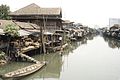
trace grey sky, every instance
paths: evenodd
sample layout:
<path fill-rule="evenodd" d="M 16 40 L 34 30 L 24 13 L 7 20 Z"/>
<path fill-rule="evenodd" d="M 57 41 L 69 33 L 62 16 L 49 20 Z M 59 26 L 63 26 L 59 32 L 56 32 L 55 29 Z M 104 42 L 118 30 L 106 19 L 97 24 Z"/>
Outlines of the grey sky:
<path fill-rule="evenodd" d="M 68 19 L 72 21 L 83 23 L 83 24 L 91 26 L 96 25 L 104 26 L 108 25 L 108 22 L 109 18 L 120 18 L 120 14 L 119 7 L 120 9 L 119 0 L 0 0 L 0 4 L 6 4 L 10 6 L 11 10 L 11 11 L 15 11 L 16 10 L 32 3 L 35 3 L 41 7 L 61 7 L 62 9 L 63 15 L 63 19 Z"/>

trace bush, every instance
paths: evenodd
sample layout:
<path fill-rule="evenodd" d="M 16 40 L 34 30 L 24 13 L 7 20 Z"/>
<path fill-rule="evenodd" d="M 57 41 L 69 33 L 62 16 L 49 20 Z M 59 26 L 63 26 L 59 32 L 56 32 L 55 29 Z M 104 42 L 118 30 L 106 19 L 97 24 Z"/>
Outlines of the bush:
<path fill-rule="evenodd" d="M 19 31 L 18 33 L 19 28 L 18 30 L 17 26 L 11 24 L 7 25 L 4 29 L 4 32 L 8 34 L 8 35 L 15 36 L 19 36 Z"/>
<path fill-rule="evenodd" d="M 5 57 L 5 53 L 1 51 L 0 52 L 0 59 L 3 59 Z"/>

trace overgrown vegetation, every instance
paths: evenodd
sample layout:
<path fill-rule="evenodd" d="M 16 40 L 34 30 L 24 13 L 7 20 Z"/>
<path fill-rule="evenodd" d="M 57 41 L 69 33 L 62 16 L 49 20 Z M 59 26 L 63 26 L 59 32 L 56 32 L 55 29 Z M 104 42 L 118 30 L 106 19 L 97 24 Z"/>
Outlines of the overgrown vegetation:
<path fill-rule="evenodd" d="M 11 24 L 7 24 L 9 25 L 6 25 L 4 29 L 3 29 L 5 33 L 6 36 L 9 36 L 7 37 L 8 39 L 8 46 L 7 46 L 5 54 L 7 55 L 7 60 L 11 60 L 14 59 L 16 54 L 13 54 L 14 50 L 13 46 L 9 45 L 11 44 L 11 39 L 15 37 L 18 37 L 19 35 L 19 31 L 18 33 L 19 28 L 15 25 Z"/>
<path fill-rule="evenodd" d="M 14 37 L 15 36 L 19 36 L 18 29 L 19 31 L 18 27 L 14 26 L 16 25 L 11 24 L 7 25 L 4 29 L 4 31 L 5 33 Z"/>
<path fill-rule="evenodd" d="M 5 55 L 5 53 L 1 51 L 0 52 L 0 60 L 3 59 L 4 59 Z"/>

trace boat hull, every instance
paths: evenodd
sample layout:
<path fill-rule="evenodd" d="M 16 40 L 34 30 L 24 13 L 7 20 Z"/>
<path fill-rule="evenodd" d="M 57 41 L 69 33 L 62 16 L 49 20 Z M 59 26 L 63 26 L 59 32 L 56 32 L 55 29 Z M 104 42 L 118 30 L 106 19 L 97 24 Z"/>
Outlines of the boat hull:
<path fill-rule="evenodd" d="M 43 64 L 38 63 L 30 66 L 25 67 L 25 68 L 19 69 L 15 71 L 7 73 L 3 75 L 0 75 L 0 77 L 4 79 L 9 78 L 17 78 L 29 75 L 33 73 L 34 73 L 39 70 L 47 64 L 45 63 L 41 63 Z M 32 68 L 33 68 L 33 69 L 32 70 Z M 26 72 L 25 70 L 26 69 Z M 27 71 L 27 69 L 28 69 L 28 70 Z M 21 72 L 20 73 L 20 71 L 21 71 Z"/>

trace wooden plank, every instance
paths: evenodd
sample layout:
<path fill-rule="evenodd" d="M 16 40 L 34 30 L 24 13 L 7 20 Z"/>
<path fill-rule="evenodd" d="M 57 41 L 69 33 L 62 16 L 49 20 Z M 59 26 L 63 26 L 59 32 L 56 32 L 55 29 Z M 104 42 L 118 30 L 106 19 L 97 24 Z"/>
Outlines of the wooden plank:
<path fill-rule="evenodd" d="M 39 46 L 27 46 L 29 47 L 22 48 L 21 51 L 23 53 L 33 50 L 39 48 Z"/>
<path fill-rule="evenodd" d="M 24 57 L 32 61 L 32 62 L 39 63 L 39 61 L 34 59 L 34 58 L 31 57 L 21 53 L 19 55 L 22 57 Z"/>

